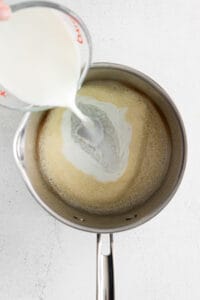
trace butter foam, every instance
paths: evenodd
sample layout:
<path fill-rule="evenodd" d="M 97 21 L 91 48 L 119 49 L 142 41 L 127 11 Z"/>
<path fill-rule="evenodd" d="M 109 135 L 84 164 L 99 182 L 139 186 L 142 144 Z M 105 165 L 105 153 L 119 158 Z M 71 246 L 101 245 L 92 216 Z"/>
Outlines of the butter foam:
<path fill-rule="evenodd" d="M 115 109 L 108 107 L 112 114 L 108 116 L 111 121 L 117 123 L 118 132 L 122 132 L 119 139 L 124 139 L 123 130 L 117 120 L 122 120 L 132 128 L 131 141 L 129 147 L 128 161 L 127 166 L 121 177 L 114 181 L 101 181 L 95 177 L 97 172 L 102 179 L 102 173 L 113 180 L 117 172 L 115 168 L 108 168 L 105 170 L 91 155 L 87 153 L 91 140 L 83 142 L 83 145 L 87 144 L 87 150 L 83 151 L 80 145 L 83 136 L 82 127 L 77 124 L 75 119 L 74 132 L 78 131 L 79 135 L 76 147 L 80 147 L 80 152 L 87 160 L 82 159 L 81 165 L 88 163 L 87 174 L 75 166 L 76 162 L 79 158 L 79 152 L 75 155 L 71 149 L 70 154 L 75 156 L 70 161 L 66 156 L 67 148 L 71 147 L 66 136 L 67 134 L 71 136 L 71 129 L 67 132 L 63 124 L 66 119 L 66 112 L 70 122 L 70 117 L 65 109 L 58 108 L 49 111 L 42 122 L 38 134 L 37 153 L 42 176 L 46 182 L 68 205 L 91 213 L 100 214 L 111 214 L 128 211 L 150 199 L 154 192 L 158 189 L 164 178 L 168 169 L 171 152 L 171 140 L 165 122 L 159 112 L 148 97 L 138 91 L 119 82 L 108 80 L 96 80 L 85 83 L 79 92 L 79 96 L 84 96 L 85 101 L 79 101 L 79 106 L 93 104 L 89 101 L 93 99 L 96 107 L 96 101 L 102 103 L 103 109 L 98 105 L 99 110 L 107 109 L 106 104 L 112 104 Z M 95 142 L 95 146 L 102 141 L 102 137 L 100 134 Z M 123 153 L 123 140 L 121 140 L 121 147 L 119 153 Z M 114 137 L 112 141 L 116 147 L 117 143 Z M 96 164 L 97 171 L 91 170 Z M 117 170 L 123 170 L 118 165 Z M 101 127 L 96 129 L 101 132 Z M 92 153 L 95 152 L 92 148 Z"/>

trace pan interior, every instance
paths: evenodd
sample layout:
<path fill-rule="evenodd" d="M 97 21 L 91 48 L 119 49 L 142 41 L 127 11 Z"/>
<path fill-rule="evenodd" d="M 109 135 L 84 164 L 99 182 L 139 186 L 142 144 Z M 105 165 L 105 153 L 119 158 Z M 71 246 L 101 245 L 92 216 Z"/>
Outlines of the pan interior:
<path fill-rule="evenodd" d="M 104 232 L 108 232 L 117 231 L 134 227 L 148 220 L 162 209 L 169 200 L 176 187 L 181 175 L 184 158 L 184 141 L 182 129 L 177 113 L 167 96 L 157 87 L 151 82 L 143 77 L 139 74 L 118 68 L 114 67 L 93 67 L 90 71 L 86 80 L 88 82 L 96 80 L 115 80 L 123 83 L 147 95 L 157 108 L 164 119 L 169 131 L 171 142 L 171 153 L 168 170 L 165 179 L 156 191 L 148 200 L 141 204 L 127 210 L 117 211 L 111 214 L 100 214 L 89 212 L 85 210 L 75 208 L 65 202 L 48 186 L 41 173 L 39 163 L 37 148 L 37 142 L 39 129 L 48 112 L 31 113 L 27 121 L 23 145 L 24 159 L 24 164 L 27 175 L 31 183 L 35 195 L 36 192 L 38 201 L 52 214 L 67 224 L 83 229 L 91 231 Z"/>

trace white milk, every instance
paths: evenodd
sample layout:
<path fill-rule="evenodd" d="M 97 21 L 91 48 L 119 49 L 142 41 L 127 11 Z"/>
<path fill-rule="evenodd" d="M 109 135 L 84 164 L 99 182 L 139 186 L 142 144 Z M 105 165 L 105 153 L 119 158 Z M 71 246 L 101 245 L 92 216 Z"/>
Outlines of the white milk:
<path fill-rule="evenodd" d="M 83 125 L 76 117 L 72 115 L 71 111 L 67 110 L 64 113 L 61 126 L 63 142 L 63 153 L 68 161 L 70 161 L 73 165 L 84 173 L 95 177 L 98 181 L 105 182 L 113 182 L 119 179 L 123 174 L 126 169 L 129 157 L 129 150 L 132 134 L 132 126 L 127 122 L 125 117 L 126 113 L 126 108 L 119 108 L 112 104 L 97 100 L 93 98 L 83 96 L 79 96 L 78 99 L 83 112 L 89 116 L 95 124 L 99 124 L 102 130 L 98 130 L 103 133 L 103 137 L 100 135 L 98 140 L 89 138 L 85 134 Z"/>
<path fill-rule="evenodd" d="M 76 111 L 76 114 L 82 117 L 81 112 L 75 107 L 75 98 L 81 67 L 79 50 L 75 40 L 73 38 L 66 23 L 59 13 L 52 9 L 42 8 L 28 8 L 14 13 L 8 21 L 0 23 L 0 81 L 2 85 L 21 100 L 29 104 L 40 106 L 58 106 L 65 107 L 67 106 Z"/>

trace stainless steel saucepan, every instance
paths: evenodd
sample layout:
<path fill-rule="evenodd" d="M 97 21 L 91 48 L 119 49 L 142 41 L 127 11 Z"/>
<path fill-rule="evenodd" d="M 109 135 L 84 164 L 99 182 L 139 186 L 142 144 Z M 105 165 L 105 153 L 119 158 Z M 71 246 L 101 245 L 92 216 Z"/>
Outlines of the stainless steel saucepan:
<path fill-rule="evenodd" d="M 171 137 L 172 151 L 168 170 L 165 178 L 159 188 L 144 204 L 124 213 L 117 215 L 95 215 L 80 211 L 70 206 L 61 200 L 55 193 L 50 190 L 40 174 L 36 149 L 37 135 L 40 123 L 46 112 L 38 112 L 26 113 L 17 131 L 14 141 L 14 154 L 17 165 L 29 190 L 38 203 L 48 212 L 54 217 L 65 224 L 75 228 L 81 230 L 97 233 L 97 300 L 114 300 L 113 251 L 113 233 L 125 230 L 131 229 L 149 220 L 160 212 L 170 200 L 174 194 L 182 178 L 186 160 L 186 139 L 183 124 L 179 114 L 175 106 L 170 98 L 162 88 L 147 76 L 133 69 L 120 65 L 105 63 L 98 63 L 91 67 L 87 76 L 86 81 L 101 79 L 106 80 L 117 80 L 135 88 L 149 96 L 159 110 L 168 125 Z"/>

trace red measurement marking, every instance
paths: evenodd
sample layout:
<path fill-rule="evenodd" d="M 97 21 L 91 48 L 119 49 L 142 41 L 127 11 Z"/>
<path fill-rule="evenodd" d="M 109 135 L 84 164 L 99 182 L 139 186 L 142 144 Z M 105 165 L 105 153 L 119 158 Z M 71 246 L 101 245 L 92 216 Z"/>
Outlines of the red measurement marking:
<path fill-rule="evenodd" d="M 2 90 L 0 90 L 0 96 L 4 96 L 5 98 L 6 94 L 6 91 Z"/>
<path fill-rule="evenodd" d="M 80 28 L 79 27 L 78 23 L 74 17 L 71 17 L 71 20 L 74 25 L 77 35 L 77 42 L 81 44 L 83 44 L 83 39 Z"/>

